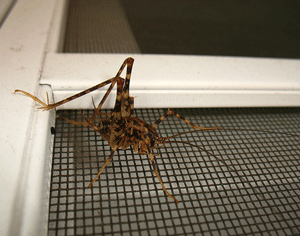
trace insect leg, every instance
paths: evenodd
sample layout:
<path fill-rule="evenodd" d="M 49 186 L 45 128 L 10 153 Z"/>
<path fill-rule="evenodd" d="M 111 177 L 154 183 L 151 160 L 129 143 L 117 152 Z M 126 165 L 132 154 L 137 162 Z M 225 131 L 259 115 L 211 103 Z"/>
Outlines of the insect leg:
<path fill-rule="evenodd" d="M 120 76 L 126 65 L 127 65 L 127 69 L 126 80 L 129 80 L 131 72 L 134 59 L 129 57 L 130 58 L 125 59 L 125 60 L 122 64 L 118 72 L 114 78 L 115 78 L 115 80 L 111 85 L 104 96 L 97 108 L 93 116 L 90 120 L 91 121 L 93 121 L 97 115 L 98 114 L 99 114 L 101 108 L 106 99 L 110 93 L 116 82 L 117 82 L 117 94 L 116 101 L 114 109 L 114 112 L 118 112 L 117 113 L 121 111 L 122 101 L 124 96 L 122 93 L 123 89 L 124 79 L 120 77 Z M 121 120 L 121 118 L 120 114 L 114 114 L 120 118 Z M 133 105 L 133 101 L 129 103 Z M 128 90 L 129 88 L 129 81 L 128 83 Z M 126 86 L 126 82 L 125 80 L 125 84 Z M 129 97 L 129 93 L 128 91 L 128 95 Z"/>
<path fill-rule="evenodd" d="M 130 57 L 129 57 L 125 59 L 116 75 L 115 78 L 118 77 L 120 77 L 121 74 L 126 65 L 127 65 L 127 66 L 131 64 L 131 66 L 132 66 L 134 59 Z"/>
<path fill-rule="evenodd" d="M 117 92 L 115 104 L 114 109 L 113 117 L 117 120 L 121 120 L 122 118 L 121 109 L 122 97 L 122 93 L 124 80 L 123 78 L 119 78 L 117 81 Z"/>
<path fill-rule="evenodd" d="M 75 125 L 82 125 L 89 126 L 89 123 L 85 122 L 82 122 L 70 120 L 63 117 L 62 117 L 59 119 L 65 120 L 69 123 Z"/>
<path fill-rule="evenodd" d="M 134 60 L 133 58 L 127 58 L 126 61 L 127 65 L 127 69 L 126 76 L 122 92 L 122 96 L 121 107 L 122 117 L 130 117 L 132 114 L 131 108 L 133 107 L 133 102 L 134 98 L 129 95 L 130 80 L 131 76 L 132 68 Z"/>
<path fill-rule="evenodd" d="M 112 151 L 109 157 L 106 161 L 102 168 L 100 170 L 97 175 L 93 180 L 88 186 L 90 189 L 93 184 L 98 178 L 107 165 L 109 164 L 112 159 L 114 153 L 118 148 L 118 146 L 115 146 Z"/>
<path fill-rule="evenodd" d="M 83 116 L 83 118 L 88 122 L 81 122 L 73 121 L 63 118 L 61 118 L 72 124 L 77 125 L 85 125 L 86 127 L 88 126 L 92 126 L 91 124 L 98 114 L 99 116 L 99 121 L 101 121 L 100 114 L 103 114 L 103 113 L 100 112 L 100 110 L 102 106 L 106 100 L 108 96 L 113 88 L 115 84 L 118 79 L 119 78 L 113 78 L 110 86 L 103 97 L 97 108 L 96 107 L 93 115 L 92 118 L 88 120 Z M 94 100 L 92 100 L 93 102 L 94 107 L 95 107 Z M 104 114 L 105 115 L 109 115 L 105 113 Z"/>
<path fill-rule="evenodd" d="M 191 126 L 196 130 L 210 130 L 221 129 L 218 127 L 203 127 L 197 126 L 193 124 L 188 120 L 177 113 L 169 109 L 168 110 L 168 111 L 155 122 L 152 126 L 153 128 L 157 128 L 158 125 L 169 116 L 172 115 L 173 115 L 180 119 L 186 123 Z"/>
<path fill-rule="evenodd" d="M 160 183 L 161 184 L 163 189 L 167 195 L 167 196 L 171 198 L 175 201 L 176 205 L 179 201 L 173 196 L 169 193 L 165 187 L 161 178 L 156 167 L 153 155 L 152 154 L 150 151 L 150 146 L 148 145 L 147 144 L 149 154 L 148 152 L 148 154 L 150 157 L 151 162 L 153 166 L 153 170 Z"/>
<path fill-rule="evenodd" d="M 96 117 L 96 116 L 100 114 L 100 110 L 102 107 L 102 106 L 106 100 L 108 96 L 112 90 L 115 84 L 118 79 L 119 78 L 114 78 L 114 82 L 113 80 L 110 86 L 106 92 L 98 106 L 95 110 L 94 114 L 90 120 L 92 122 Z"/>

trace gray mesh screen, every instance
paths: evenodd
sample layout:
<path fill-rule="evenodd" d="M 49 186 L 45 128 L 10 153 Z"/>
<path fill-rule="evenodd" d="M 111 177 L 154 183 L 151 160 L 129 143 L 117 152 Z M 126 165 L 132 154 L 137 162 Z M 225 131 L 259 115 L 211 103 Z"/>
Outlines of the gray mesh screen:
<path fill-rule="evenodd" d="M 107 1 L 99 0 L 72 0 L 69 4 L 64 47 L 63 52 L 70 53 L 140 53 L 139 47 L 133 35 L 124 11 L 118 0 L 111 0 Z"/>
<path fill-rule="evenodd" d="M 207 151 L 182 143 L 170 143 L 156 150 L 156 164 L 167 189 L 179 200 L 178 204 L 166 196 L 153 172 L 148 156 L 135 153 L 130 149 L 116 152 L 111 162 L 90 190 L 87 186 L 96 175 L 110 153 L 110 148 L 97 132 L 92 129 L 73 125 L 59 119 L 57 120 L 54 146 L 49 217 L 49 235 L 294 235 L 300 233 L 300 185 L 299 130 L 300 108 L 259 108 L 255 109 L 174 109 L 195 124 L 206 127 L 217 126 L 227 128 L 245 128 L 259 130 L 271 130 L 275 132 L 245 131 L 221 130 L 189 133 L 178 136 L 176 140 L 198 145 Z M 168 136 L 192 129 L 175 117 L 169 117 L 157 128 L 161 136 Z M 162 109 L 135 109 L 135 116 L 152 124 L 166 111 Z M 79 110 L 58 111 L 59 115 L 72 120 L 83 120 Z M 84 116 L 89 117 L 94 113 L 90 110 L 83 110 Z M 285 132 L 297 135 L 281 134 L 277 132 Z"/>

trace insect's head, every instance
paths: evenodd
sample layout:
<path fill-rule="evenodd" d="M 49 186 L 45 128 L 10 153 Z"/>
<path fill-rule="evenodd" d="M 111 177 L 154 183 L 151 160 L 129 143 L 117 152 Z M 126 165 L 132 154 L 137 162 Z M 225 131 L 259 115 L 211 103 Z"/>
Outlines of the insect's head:
<path fill-rule="evenodd" d="M 159 146 L 160 145 L 164 145 L 165 141 L 165 138 L 159 136 L 157 137 L 154 138 L 154 136 L 151 140 L 151 147 Z"/>

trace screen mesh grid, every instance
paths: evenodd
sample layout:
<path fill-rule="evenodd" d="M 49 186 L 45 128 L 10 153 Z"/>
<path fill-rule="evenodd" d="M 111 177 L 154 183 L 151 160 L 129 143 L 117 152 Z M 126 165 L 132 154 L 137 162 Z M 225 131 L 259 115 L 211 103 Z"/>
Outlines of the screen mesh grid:
<path fill-rule="evenodd" d="M 103 165 L 111 150 L 106 141 L 92 129 L 70 124 L 63 120 L 57 119 L 54 145 L 49 215 L 49 235 L 202 235 L 294 235 L 300 233 L 300 194 L 299 121 L 300 108 L 244 108 L 223 109 L 173 109 L 196 125 L 207 127 L 213 127 L 254 129 L 254 131 L 228 130 L 217 130 L 186 133 L 173 140 L 198 145 L 200 148 L 182 143 L 170 143 L 154 151 L 156 164 L 165 186 L 180 202 L 176 205 L 173 200 L 167 197 L 153 172 L 148 156 L 134 153 L 132 149 L 118 150 L 115 154 L 112 161 L 91 188 L 87 187 Z M 168 117 L 157 129 L 161 136 L 168 136 L 193 129 L 175 117 Z M 165 109 L 135 109 L 135 116 L 151 124 L 164 114 Z M 72 120 L 83 121 L 80 110 L 57 111 L 59 116 Z M 93 114 L 93 110 L 83 110 L 83 115 L 90 118 Z M 268 133 L 261 130 L 270 130 L 274 132 Z"/>

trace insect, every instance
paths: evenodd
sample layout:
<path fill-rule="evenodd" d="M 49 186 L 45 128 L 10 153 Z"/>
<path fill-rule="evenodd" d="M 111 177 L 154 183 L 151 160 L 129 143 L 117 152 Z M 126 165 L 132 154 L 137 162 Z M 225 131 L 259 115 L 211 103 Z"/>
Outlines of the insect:
<path fill-rule="evenodd" d="M 84 121 L 79 122 L 61 118 L 72 124 L 89 126 L 99 133 L 108 143 L 112 150 L 99 172 L 88 186 L 91 188 L 93 184 L 98 178 L 105 168 L 111 161 L 116 150 L 120 148 L 124 150 L 131 146 L 135 152 L 142 154 L 148 155 L 154 172 L 162 187 L 167 196 L 174 200 L 176 204 L 179 202 L 166 188 L 158 172 L 153 155 L 154 150 L 168 143 L 175 142 L 170 140 L 180 135 L 188 133 L 210 130 L 220 130 L 220 127 L 201 127 L 191 123 L 191 122 L 170 109 L 153 124 L 151 125 L 140 119 L 133 116 L 134 104 L 134 97 L 130 96 L 129 91 L 132 68 L 134 59 L 129 57 L 124 61 L 116 75 L 116 76 L 70 97 L 56 103 L 50 104 L 47 95 L 47 104 L 36 97 L 22 90 L 15 90 L 15 93 L 20 92 L 30 97 L 37 102 L 42 105 L 39 109 L 48 110 L 53 109 L 63 104 L 87 94 L 104 86 L 109 85 L 108 89 L 97 107 L 95 106 L 93 117 L 89 118 L 83 116 Z M 161 137 L 156 130 L 160 123 L 164 121 L 169 116 L 174 116 L 181 120 L 193 128 L 193 130 L 166 137 Z M 117 92 L 115 104 L 113 111 L 109 113 L 100 112 L 102 107 L 115 85 L 117 86 Z M 227 166 L 227 168 L 234 172 L 238 172 L 232 167 L 228 166 L 224 161 L 206 150 L 195 146 L 213 156 Z M 240 176 L 241 179 L 249 184 L 253 191 L 257 192 L 247 180 Z M 127 67 L 126 75 L 123 79 L 121 75 L 125 67 Z M 273 133 L 270 130 L 265 132 Z M 194 144 L 186 143 L 192 146 Z M 247 130 L 245 129 L 237 129 L 240 130 Z M 104 116 L 107 118 L 100 118 Z"/>
<path fill-rule="evenodd" d="M 196 130 L 208 130 L 219 129 L 219 127 L 212 127 L 208 128 L 196 126 L 186 119 L 170 109 L 152 125 L 151 125 L 140 119 L 135 117 L 132 115 L 134 107 L 134 98 L 129 95 L 129 90 L 131 74 L 134 59 L 129 57 L 122 64 L 116 76 L 75 95 L 53 104 L 49 104 L 49 100 L 47 95 L 47 104 L 46 104 L 36 97 L 22 90 L 15 90 L 15 93 L 20 92 L 30 97 L 37 102 L 42 105 L 39 109 L 48 110 L 53 109 L 63 104 L 89 93 L 102 87 L 111 84 L 97 107 L 95 107 L 94 115 L 90 118 L 84 118 L 85 122 L 78 122 L 65 119 L 71 124 L 89 126 L 99 133 L 108 143 L 112 150 L 105 163 L 91 183 L 87 186 L 90 187 L 96 181 L 105 168 L 111 161 L 115 152 L 119 148 L 126 150 L 130 145 L 135 152 L 148 155 L 152 164 L 154 172 L 167 196 L 173 199 L 177 204 L 178 200 L 167 191 L 156 167 L 152 151 L 160 145 L 164 145 L 170 137 L 160 137 L 156 130 L 157 126 L 167 117 L 173 115 L 185 122 Z M 117 83 L 117 94 L 114 108 L 111 113 L 104 113 L 100 111 L 102 106 L 113 88 Z M 122 79 L 121 74 L 126 65 L 127 67 L 126 77 Z M 93 124 L 96 117 L 98 117 L 99 121 L 97 125 Z M 108 116 L 109 118 L 101 119 L 100 115 Z"/>

